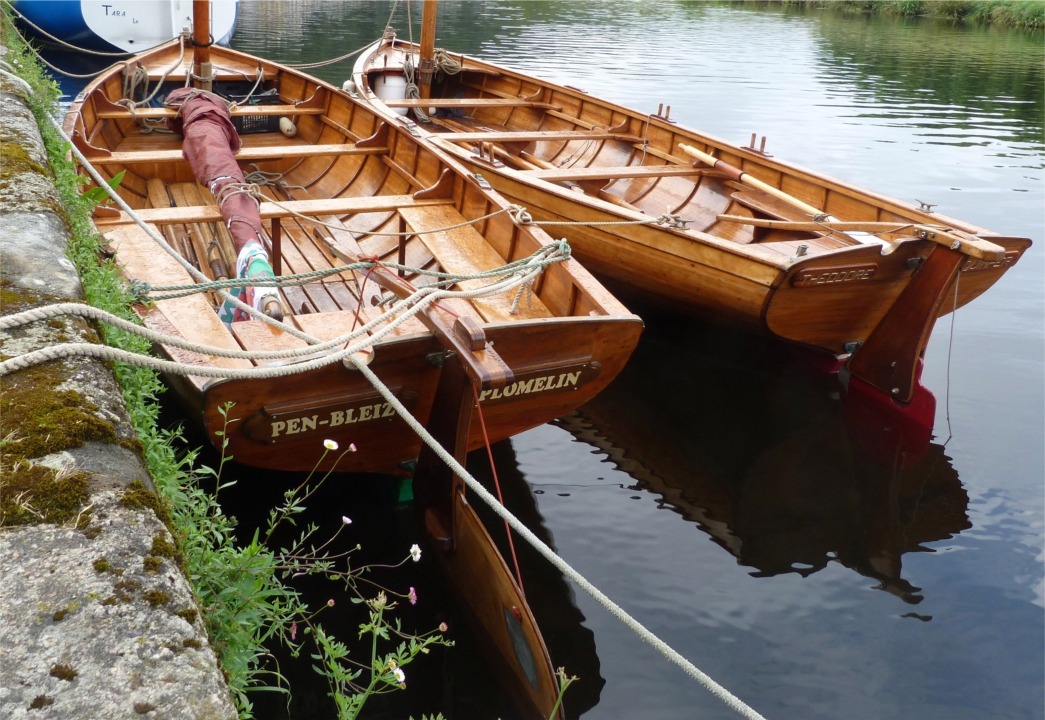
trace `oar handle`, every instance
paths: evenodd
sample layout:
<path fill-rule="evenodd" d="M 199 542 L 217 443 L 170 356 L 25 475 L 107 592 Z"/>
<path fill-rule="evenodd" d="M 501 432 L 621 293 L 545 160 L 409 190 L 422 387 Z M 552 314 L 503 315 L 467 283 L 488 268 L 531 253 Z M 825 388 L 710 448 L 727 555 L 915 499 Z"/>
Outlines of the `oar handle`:
<path fill-rule="evenodd" d="M 823 211 L 800 200 L 784 192 L 713 156 L 685 143 L 679 143 L 678 147 L 685 153 L 709 165 L 713 168 L 722 172 L 732 179 L 765 192 L 779 199 L 812 216 L 822 216 Z M 827 218 L 831 221 L 835 218 Z"/>

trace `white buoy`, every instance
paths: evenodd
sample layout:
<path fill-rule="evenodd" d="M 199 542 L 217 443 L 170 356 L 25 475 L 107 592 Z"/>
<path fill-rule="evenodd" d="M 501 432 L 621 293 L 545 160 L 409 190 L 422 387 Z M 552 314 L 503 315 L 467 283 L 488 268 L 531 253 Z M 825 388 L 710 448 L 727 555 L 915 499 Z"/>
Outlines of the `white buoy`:
<path fill-rule="evenodd" d="M 281 117 L 279 121 L 279 129 L 285 136 L 290 137 L 295 136 L 297 131 L 296 126 L 290 118 L 286 117 Z"/>

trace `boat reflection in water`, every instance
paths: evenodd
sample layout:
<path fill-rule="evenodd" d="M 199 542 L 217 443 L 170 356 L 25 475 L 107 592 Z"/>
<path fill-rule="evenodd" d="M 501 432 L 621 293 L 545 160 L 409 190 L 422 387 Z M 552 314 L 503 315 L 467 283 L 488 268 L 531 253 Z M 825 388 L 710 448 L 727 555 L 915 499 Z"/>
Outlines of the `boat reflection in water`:
<path fill-rule="evenodd" d="M 814 573 L 833 561 L 878 581 L 880 588 L 912 604 L 922 601 L 920 590 L 902 577 L 903 554 L 930 551 L 924 544 L 946 539 L 972 526 L 966 514 L 968 498 L 943 446 L 898 424 L 900 419 L 868 413 L 839 399 L 837 378 L 811 375 L 808 363 L 777 343 L 709 328 L 679 335 L 673 322 L 646 313 L 647 331 L 629 365 L 608 390 L 556 424 L 605 454 L 608 460 L 635 479 L 637 487 L 663 496 L 665 504 L 696 524 L 758 576 Z"/>
<path fill-rule="evenodd" d="M 560 572 L 526 542 L 522 541 L 513 532 L 513 546 L 509 545 L 505 523 L 484 503 L 476 499 L 472 504 L 505 561 L 514 573 L 513 549 L 522 578 L 520 584 L 543 637 L 554 667 L 564 668 L 567 674 L 579 678 L 563 696 L 563 706 L 566 718 L 578 718 L 598 704 L 605 681 L 601 674 L 594 634 L 585 624 L 585 616 L 577 606 L 573 589 Z M 498 494 L 498 484 L 504 506 L 543 542 L 554 549 L 553 539 L 540 514 L 532 491 L 520 469 L 511 441 L 506 440 L 492 445 L 490 452 L 496 473 L 496 482 L 491 467 L 491 457 L 481 451 L 471 452 L 467 468 L 491 493 Z"/>

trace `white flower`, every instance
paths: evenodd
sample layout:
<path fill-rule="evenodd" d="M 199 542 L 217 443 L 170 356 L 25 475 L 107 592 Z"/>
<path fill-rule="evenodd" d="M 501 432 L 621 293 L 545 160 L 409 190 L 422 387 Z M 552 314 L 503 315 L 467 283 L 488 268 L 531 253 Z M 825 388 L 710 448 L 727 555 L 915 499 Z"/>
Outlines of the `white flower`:
<path fill-rule="evenodd" d="M 352 524 L 352 520 L 347 516 L 342 516 L 342 519 L 343 525 L 347 525 Z"/>
<path fill-rule="evenodd" d="M 325 439 L 323 443 L 325 448 L 330 451 L 336 451 L 339 446 L 337 442 L 331 439 Z"/>
<path fill-rule="evenodd" d="M 405 682 L 405 673 L 402 669 L 397 667 L 393 669 L 393 674 L 397 682 L 401 684 Z"/>
<path fill-rule="evenodd" d="M 410 556 L 414 562 L 418 562 L 421 557 L 421 549 L 416 543 L 411 546 L 410 551 Z"/>

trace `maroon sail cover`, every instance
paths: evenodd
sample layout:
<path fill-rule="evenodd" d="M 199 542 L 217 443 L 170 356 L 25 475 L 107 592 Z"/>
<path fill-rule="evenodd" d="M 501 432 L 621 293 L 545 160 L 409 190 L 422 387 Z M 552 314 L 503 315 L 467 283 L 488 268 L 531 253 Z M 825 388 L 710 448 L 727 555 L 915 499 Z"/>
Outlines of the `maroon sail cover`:
<path fill-rule="evenodd" d="M 179 116 L 168 121 L 169 129 L 184 136 L 182 151 L 192 168 L 197 181 L 206 186 L 218 200 L 237 252 L 241 251 L 248 241 L 263 242 L 265 237 L 256 201 L 241 192 L 223 198 L 222 188 L 231 183 L 244 184 L 245 180 L 234 154 L 241 146 L 241 141 L 234 125 L 226 102 L 217 95 L 192 88 L 179 88 L 168 94 L 164 104 L 179 110 Z"/>
<path fill-rule="evenodd" d="M 183 136 L 182 153 L 189 163 L 198 182 L 208 188 L 217 200 L 237 253 L 236 274 L 240 278 L 273 277 L 267 251 L 267 236 L 262 226 L 257 201 L 244 192 L 230 192 L 234 189 L 246 189 L 245 179 L 234 154 L 242 144 L 225 100 L 212 93 L 193 88 L 178 88 L 167 95 L 165 105 L 178 111 L 177 117 L 168 120 L 168 128 Z M 247 287 L 240 293 L 233 293 L 259 310 L 265 307 L 265 301 L 276 296 L 276 289 L 267 287 Z M 222 311 L 222 317 L 228 321 L 247 319 L 246 313 L 226 307 Z"/>

